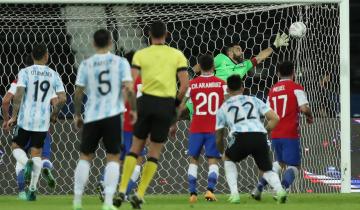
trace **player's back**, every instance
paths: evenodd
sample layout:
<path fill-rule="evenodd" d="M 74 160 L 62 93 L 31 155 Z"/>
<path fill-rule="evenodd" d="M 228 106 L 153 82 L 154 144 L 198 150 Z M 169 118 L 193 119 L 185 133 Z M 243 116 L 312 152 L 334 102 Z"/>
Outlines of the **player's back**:
<path fill-rule="evenodd" d="M 85 122 L 89 122 L 99 120 L 119 114 L 125 110 L 122 94 L 122 81 L 132 81 L 130 71 L 130 66 L 126 59 L 107 52 L 106 54 L 96 54 L 85 60 L 80 65 L 76 84 L 85 87 L 86 93 L 88 99 L 85 108 Z"/>
<path fill-rule="evenodd" d="M 209 76 L 201 75 L 200 76 L 190 81 L 189 88 L 189 96 L 193 104 L 193 108 L 194 110 L 191 124 L 190 131 L 199 133 L 202 132 L 215 132 L 216 117 L 216 113 L 218 109 L 224 101 L 224 94 L 226 86 L 224 81 L 212 75 Z"/>
<path fill-rule="evenodd" d="M 261 116 L 264 116 L 270 109 L 266 104 L 256 97 L 244 95 L 236 95 L 238 96 L 233 96 L 226 100 L 219 110 L 218 117 L 218 124 L 227 124 L 230 128 L 232 132 L 238 132 L 242 133 L 249 132 L 256 132 L 267 133 L 262 121 L 261 120 Z"/>
<path fill-rule="evenodd" d="M 33 65 L 28 67 L 21 70 L 20 71 L 18 76 L 17 87 L 25 87 L 25 92 L 22 103 L 20 109 L 18 121 L 18 126 L 26 130 L 31 131 L 47 131 L 49 128 L 50 116 L 51 112 L 50 107 L 50 102 L 52 98 L 56 95 L 56 92 L 60 92 L 64 91 L 63 85 L 59 75 L 53 70 L 47 66 L 43 65 Z"/>
<path fill-rule="evenodd" d="M 299 118 L 299 111 L 300 113 L 299 106 L 297 96 L 299 93 L 303 94 L 304 90 L 302 86 L 289 79 L 290 80 L 281 80 L 272 87 L 269 92 L 268 97 L 268 102 L 273 110 L 277 113 L 280 118 L 280 121 L 276 127 L 272 132 L 272 138 L 298 138 L 299 136 L 298 132 Z"/>
<path fill-rule="evenodd" d="M 133 58 L 132 65 L 137 68 L 141 70 L 142 88 L 142 92 L 149 95 L 161 97 L 175 97 L 176 93 L 176 75 L 177 71 L 187 68 L 187 61 L 185 57 L 182 52 L 177 49 L 170 47 L 166 45 L 152 45 L 136 52 Z"/>

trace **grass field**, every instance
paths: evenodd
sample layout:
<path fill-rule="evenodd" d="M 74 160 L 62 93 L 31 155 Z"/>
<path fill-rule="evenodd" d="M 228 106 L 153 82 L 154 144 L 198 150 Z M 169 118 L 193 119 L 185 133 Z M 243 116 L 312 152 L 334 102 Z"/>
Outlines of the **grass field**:
<path fill-rule="evenodd" d="M 203 201 L 201 196 L 198 202 L 193 206 L 188 205 L 188 197 L 185 195 L 171 195 L 161 196 L 159 195 L 146 197 L 146 204 L 143 205 L 143 209 L 148 210 L 185 210 L 189 209 L 194 210 L 246 210 L 280 210 L 284 209 L 289 210 L 360 210 L 360 194 L 291 194 L 287 204 L 278 204 L 274 201 L 272 199 L 270 195 L 265 195 L 262 201 L 260 202 L 250 199 L 248 195 L 243 194 L 241 197 L 241 204 L 231 204 L 227 202 L 227 196 L 218 195 L 218 202 L 209 202 Z M 0 210 L 71 210 L 72 196 L 39 196 L 36 202 L 19 201 L 15 196 L 0 196 Z M 101 205 L 97 197 L 93 196 L 85 196 L 83 203 L 83 210 L 101 210 Z M 120 209 L 126 210 L 130 210 L 131 208 L 130 204 L 124 203 Z"/>

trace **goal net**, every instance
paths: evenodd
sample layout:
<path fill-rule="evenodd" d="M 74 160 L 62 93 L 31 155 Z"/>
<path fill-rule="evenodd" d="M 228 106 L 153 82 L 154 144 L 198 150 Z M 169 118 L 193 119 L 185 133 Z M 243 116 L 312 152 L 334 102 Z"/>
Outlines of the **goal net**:
<path fill-rule="evenodd" d="M 114 39 L 113 52 L 120 55 L 131 50 L 137 50 L 148 45 L 148 27 L 151 22 L 158 19 L 165 21 L 171 34 L 167 40 L 168 44 L 181 50 L 189 60 L 190 66 L 195 66 L 198 55 L 209 52 L 216 55 L 229 43 L 239 43 L 244 50 L 244 58 L 250 58 L 270 45 L 276 33 L 287 32 L 292 22 L 303 21 L 307 27 L 306 37 L 300 40 L 291 39 L 289 46 L 276 52 L 263 63 L 257 66 L 245 80 L 245 85 L 248 93 L 256 96 L 265 101 L 269 89 L 278 79 L 276 75 L 276 64 L 285 59 L 295 61 L 297 72 L 296 80 L 304 86 L 307 92 L 311 107 L 315 114 L 315 123 L 309 127 L 301 118 L 302 168 L 301 172 L 293 190 L 295 192 L 339 192 L 340 182 L 340 153 L 339 86 L 339 7 L 335 4 L 306 5 L 292 4 L 157 4 L 139 5 L 135 4 L 123 5 L 110 4 L 96 5 L 66 4 L 52 5 L 29 4 L 25 5 L 0 5 L 0 32 L 1 58 L 0 73 L 0 95 L 3 96 L 20 69 L 26 66 L 33 42 L 45 42 L 49 49 L 50 57 L 49 66 L 60 74 L 68 94 L 68 101 L 61 113 L 60 120 L 57 124 L 51 127 L 54 173 L 57 183 L 55 191 L 47 191 L 44 180 L 40 180 L 40 193 L 63 194 L 72 193 L 74 169 L 79 157 L 79 133 L 72 124 L 73 105 L 71 100 L 74 90 L 74 84 L 79 63 L 94 53 L 92 46 L 92 38 L 94 31 L 100 28 L 106 28 L 111 31 Z M 168 194 L 187 193 L 187 172 L 188 164 L 187 147 L 189 122 L 183 120 L 177 124 L 178 130 L 175 138 L 169 138 L 159 164 L 159 169 L 149 189 L 150 193 Z M 0 194 L 11 194 L 16 193 L 15 169 L 10 147 L 11 134 L 1 133 L 1 143 L 6 152 L 0 172 Z M 257 183 L 258 171 L 251 157 L 239 164 L 239 191 L 248 193 Z M 93 162 L 87 193 L 94 193 L 100 174 L 104 167 L 104 150 L 100 148 Z M 201 157 L 199 171 L 199 192 L 205 191 L 207 184 L 207 162 Z M 216 189 L 217 193 L 229 193 L 222 165 L 219 180 Z M 192 76 L 192 68 L 188 69 Z"/>

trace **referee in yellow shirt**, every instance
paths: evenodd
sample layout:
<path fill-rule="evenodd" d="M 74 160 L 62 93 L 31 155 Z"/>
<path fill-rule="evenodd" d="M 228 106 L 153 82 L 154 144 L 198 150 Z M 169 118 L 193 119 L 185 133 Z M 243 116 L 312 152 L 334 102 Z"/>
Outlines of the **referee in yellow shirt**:
<path fill-rule="evenodd" d="M 182 100 L 185 94 L 189 84 L 187 69 L 188 63 L 182 52 L 165 44 L 165 40 L 168 33 L 164 22 L 156 21 L 150 27 L 151 46 L 138 51 L 134 55 L 132 63 L 132 67 L 140 70 L 142 82 L 142 96 L 137 100 L 138 114 L 138 118 L 134 128 L 134 135 L 131 149 L 124 162 L 123 168 L 123 172 L 118 194 L 114 200 L 114 205 L 120 206 L 124 198 L 128 183 L 135 167 L 137 158 L 145 146 L 146 138 L 150 135 L 150 144 L 148 148 L 148 156 L 147 161 L 144 165 L 137 193 L 129 198 L 134 209 L 140 209 L 143 202 L 144 195 L 157 169 L 157 162 L 160 157 L 162 149 L 167 138 L 170 126 L 175 116 L 175 110 Z M 177 94 L 177 89 L 176 76 L 180 82 L 180 87 Z"/>

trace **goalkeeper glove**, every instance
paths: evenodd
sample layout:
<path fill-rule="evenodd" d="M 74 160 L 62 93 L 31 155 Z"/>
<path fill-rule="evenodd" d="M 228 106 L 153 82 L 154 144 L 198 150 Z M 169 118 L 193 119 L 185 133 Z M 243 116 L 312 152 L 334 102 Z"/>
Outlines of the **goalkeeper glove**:
<path fill-rule="evenodd" d="M 283 46 L 287 46 L 289 45 L 288 41 L 289 43 L 289 38 L 287 34 L 283 33 L 281 36 L 280 33 L 277 33 L 275 40 L 273 44 L 273 46 L 275 46 L 271 48 L 275 49 L 273 48 L 276 47 L 274 48 L 279 48 Z"/>

